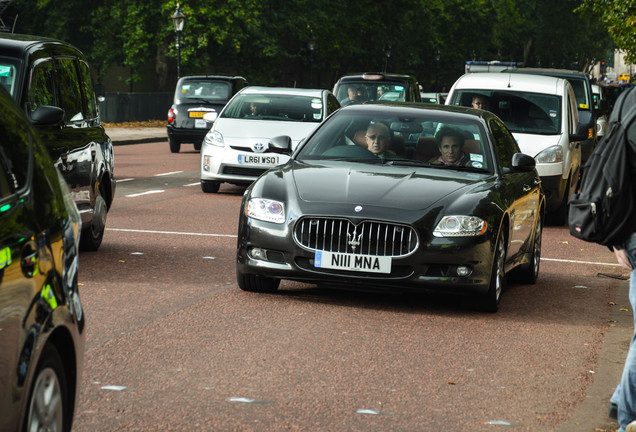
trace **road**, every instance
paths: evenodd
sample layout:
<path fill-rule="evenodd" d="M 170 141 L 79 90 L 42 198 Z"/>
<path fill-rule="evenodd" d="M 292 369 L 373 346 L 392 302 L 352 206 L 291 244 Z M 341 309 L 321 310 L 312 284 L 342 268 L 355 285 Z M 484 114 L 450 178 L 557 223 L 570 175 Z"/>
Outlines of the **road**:
<path fill-rule="evenodd" d="M 503 295 L 499 313 L 487 314 L 462 309 L 456 298 L 321 290 L 317 287 L 284 281 L 276 294 L 243 293 L 236 285 L 234 263 L 238 209 L 244 188 L 223 184 L 218 194 L 202 194 L 198 179 L 199 154 L 190 149 L 171 155 L 166 142 L 115 146 L 117 193 L 100 251 L 80 255 L 80 287 L 87 320 L 87 345 L 79 405 L 76 411 L 74 431 L 483 431 L 609 431 L 617 425 L 606 417 L 607 400 L 616 382 L 631 330 L 631 313 L 626 298 L 627 281 L 606 276 L 626 276 L 607 249 L 575 240 L 564 227 L 545 227 L 540 277 L 536 285 L 512 285 Z"/>

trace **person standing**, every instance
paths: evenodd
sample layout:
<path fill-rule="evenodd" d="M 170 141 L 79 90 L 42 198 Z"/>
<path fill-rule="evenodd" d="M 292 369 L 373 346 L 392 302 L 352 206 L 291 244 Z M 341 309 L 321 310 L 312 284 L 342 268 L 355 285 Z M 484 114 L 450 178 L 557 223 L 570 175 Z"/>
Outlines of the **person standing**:
<path fill-rule="evenodd" d="M 635 330 L 631 340 L 621 379 L 610 400 L 610 416 L 613 417 L 614 409 L 620 426 L 619 432 L 636 432 L 636 332 Z M 629 300 L 633 311 L 636 310 L 636 231 L 622 244 L 613 246 L 614 253 L 619 264 L 630 270 L 629 295 Z M 630 164 L 633 189 L 636 192 L 636 121 L 627 126 L 628 157 L 625 163 Z M 636 105 L 636 92 L 630 89 L 619 96 L 626 99 L 619 110 L 625 112 L 627 108 Z M 611 113 L 610 122 L 615 121 L 617 116 L 623 115 L 615 110 Z M 636 314 L 634 326 L 636 328 Z M 636 196 L 632 197 L 636 201 Z"/>

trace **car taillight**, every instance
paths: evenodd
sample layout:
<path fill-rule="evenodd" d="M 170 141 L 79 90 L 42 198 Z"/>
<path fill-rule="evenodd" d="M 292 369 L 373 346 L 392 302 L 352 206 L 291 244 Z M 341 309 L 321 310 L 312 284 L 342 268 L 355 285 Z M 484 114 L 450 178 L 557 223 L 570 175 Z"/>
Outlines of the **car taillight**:
<path fill-rule="evenodd" d="M 167 117 L 168 123 L 171 123 L 171 125 L 174 121 L 175 116 L 174 111 L 172 108 L 170 109 L 169 109 Z"/>

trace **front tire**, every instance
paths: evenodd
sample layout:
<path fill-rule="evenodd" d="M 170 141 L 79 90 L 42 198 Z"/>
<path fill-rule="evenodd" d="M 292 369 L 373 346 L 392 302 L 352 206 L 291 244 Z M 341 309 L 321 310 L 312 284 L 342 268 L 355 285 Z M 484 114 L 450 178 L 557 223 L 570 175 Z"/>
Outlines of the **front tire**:
<path fill-rule="evenodd" d="M 506 252 L 506 242 L 505 235 L 501 233 L 497 241 L 495 248 L 489 288 L 487 293 L 482 300 L 480 305 L 480 309 L 485 312 L 493 313 L 497 312 L 501 295 L 506 287 L 505 262 Z"/>
<path fill-rule="evenodd" d="M 25 422 L 25 431 L 39 430 L 56 431 L 70 431 L 72 417 L 71 413 L 67 413 L 68 407 L 67 390 L 68 386 L 60 355 L 54 347 L 46 345 L 43 350 L 41 360 L 35 374 L 35 379 L 30 393 L 28 413 Z"/>
<path fill-rule="evenodd" d="M 204 193 L 215 193 L 219 192 L 220 182 L 213 181 L 201 180 L 201 188 Z"/>
<path fill-rule="evenodd" d="M 525 268 L 519 268 L 516 272 L 516 280 L 522 283 L 529 284 L 535 284 L 538 278 L 541 254 L 541 242 L 543 226 L 543 215 L 539 213 L 535 229 L 535 233 L 532 246 L 532 253 L 529 265 Z"/>
<path fill-rule="evenodd" d="M 243 274 L 237 268 L 236 273 L 237 281 L 238 285 L 241 290 L 251 292 L 268 293 L 275 292 L 278 288 L 280 283 L 280 279 L 270 278 L 258 275 L 248 274 Z"/>
<path fill-rule="evenodd" d="M 95 200 L 95 206 L 93 218 L 88 226 L 84 229 L 82 231 L 80 238 L 80 250 L 85 251 L 96 251 L 100 246 L 103 238 L 107 216 L 108 207 L 100 191 Z"/>

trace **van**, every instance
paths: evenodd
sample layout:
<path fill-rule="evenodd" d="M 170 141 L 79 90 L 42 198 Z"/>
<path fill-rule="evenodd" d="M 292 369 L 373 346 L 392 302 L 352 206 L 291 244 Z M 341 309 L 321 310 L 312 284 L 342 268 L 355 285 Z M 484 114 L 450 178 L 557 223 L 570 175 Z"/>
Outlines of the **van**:
<path fill-rule="evenodd" d="M 463 75 L 452 86 L 445 104 L 470 107 L 474 96 L 481 96 L 486 102 L 486 109 L 497 115 L 510 130 L 518 143 L 521 151 L 534 157 L 547 202 L 546 209 L 551 222 L 558 225 L 564 224 L 567 218 L 567 209 L 569 197 L 576 189 L 581 169 L 581 148 L 580 143 L 585 137 L 585 126 L 580 125 L 577 107 L 577 101 L 572 87 L 566 79 L 544 76 L 515 73 L 492 73 L 471 73 Z"/>
<path fill-rule="evenodd" d="M 595 110 L 591 82 L 589 76 L 581 71 L 564 69 L 542 68 L 520 68 L 509 71 L 515 73 L 542 75 L 563 78 L 567 80 L 571 85 L 575 94 L 580 123 L 585 126 L 587 135 L 581 143 L 581 158 L 583 166 L 591 155 L 598 142 L 596 123 L 599 112 Z"/>
<path fill-rule="evenodd" d="M 107 215 L 115 194 L 114 159 L 112 142 L 106 133 L 100 119 L 90 68 L 84 56 L 78 49 L 62 41 L 36 36 L 13 34 L 0 34 L 0 83 L 24 112 L 38 134 L 53 162 L 65 179 L 80 213 L 82 225 L 80 245 L 82 250 L 97 250 L 102 242 Z"/>

